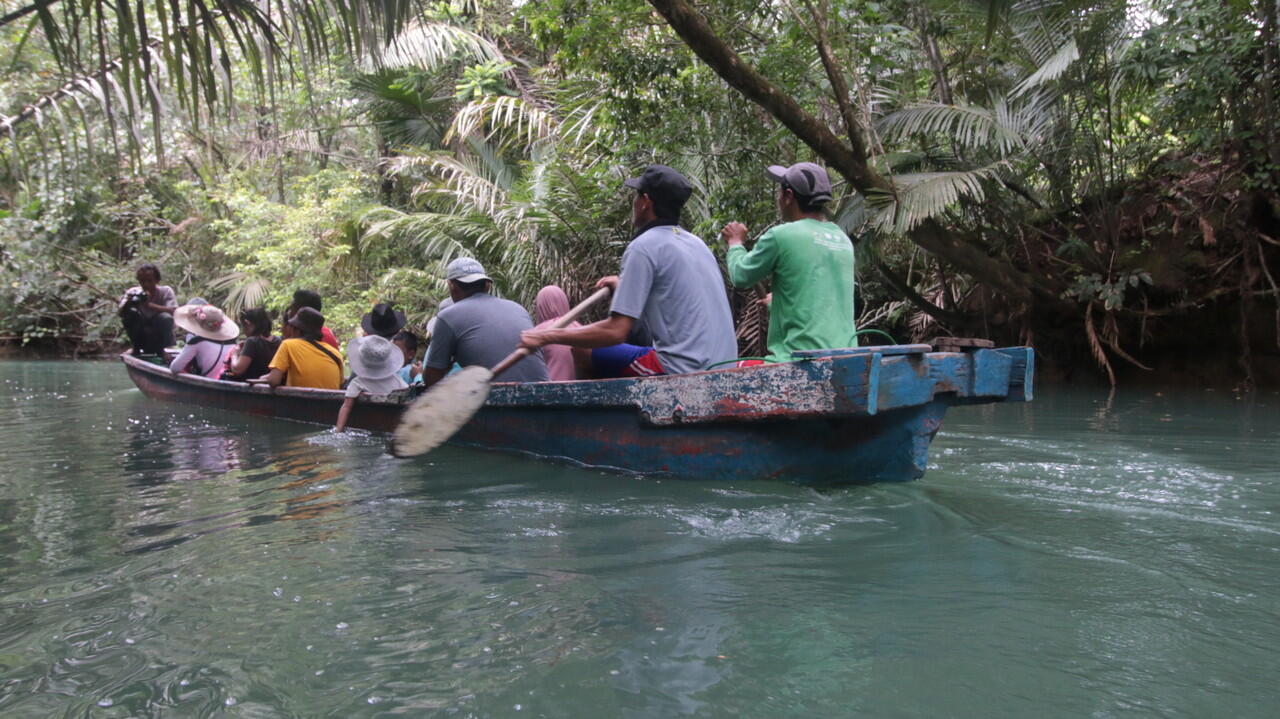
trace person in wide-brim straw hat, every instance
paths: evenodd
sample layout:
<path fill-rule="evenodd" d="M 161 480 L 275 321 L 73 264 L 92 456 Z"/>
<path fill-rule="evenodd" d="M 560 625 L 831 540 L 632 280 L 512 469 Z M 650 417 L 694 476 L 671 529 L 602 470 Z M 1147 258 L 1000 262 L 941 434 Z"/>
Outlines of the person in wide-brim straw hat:
<path fill-rule="evenodd" d="M 239 335 L 239 327 L 218 308 L 207 304 L 197 305 L 189 304 L 178 308 L 174 313 L 174 320 L 177 325 L 188 332 L 203 338 L 216 341 L 224 341 L 234 339 Z"/>
<path fill-rule="evenodd" d="M 344 401 L 338 415 L 335 430 L 344 431 L 351 410 L 360 394 L 381 395 L 408 387 L 406 383 L 397 373 L 403 363 L 403 352 L 389 340 L 377 334 L 352 340 L 348 345 L 348 361 L 355 373 L 346 388 Z"/>
<path fill-rule="evenodd" d="M 207 304 L 200 305 L 188 304 L 174 310 L 174 324 L 188 332 L 187 344 L 170 364 L 170 370 L 175 373 L 187 372 L 215 378 L 220 377 L 234 348 L 234 341 L 240 333 L 238 325 L 217 308 Z"/>

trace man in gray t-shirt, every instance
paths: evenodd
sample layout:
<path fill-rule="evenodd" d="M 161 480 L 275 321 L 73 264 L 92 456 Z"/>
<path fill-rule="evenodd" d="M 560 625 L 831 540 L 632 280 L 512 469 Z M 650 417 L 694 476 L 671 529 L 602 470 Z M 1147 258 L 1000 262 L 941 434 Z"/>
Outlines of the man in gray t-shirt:
<path fill-rule="evenodd" d="M 447 274 L 453 305 L 440 312 L 434 323 L 422 374 L 423 382 L 428 387 L 442 379 L 456 362 L 464 367 L 475 365 L 493 367 L 515 350 L 519 344 L 521 332 L 533 328 L 533 323 L 527 311 L 517 303 L 489 295 L 492 284 L 479 262 L 471 258 L 457 258 L 448 265 Z M 512 366 L 494 380 L 501 382 L 540 382 L 548 380 L 547 367 L 539 351 Z"/>
<path fill-rule="evenodd" d="M 651 164 L 640 177 L 626 181 L 627 186 L 636 190 L 632 220 L 637 234 L 623 254 L 620 276 L 602 278 L 596 286 L 611 286 L 615 292 L 609 319 L 573 329 L 524 331 L 520 344 L 531 349 L 554 343 L 592 349 L 592 367 L 598 376 L 607 377 L 686 373 L 704 370 L 737 357 L 736 338 L 726 292 L 717 261 L 701 239 L 677 226 L 679 213 L 693 189 L 686 179 L 670 167 Z M 644 326 L 653 338 L 653 348 L 623 344 L 636 323 Z"/>

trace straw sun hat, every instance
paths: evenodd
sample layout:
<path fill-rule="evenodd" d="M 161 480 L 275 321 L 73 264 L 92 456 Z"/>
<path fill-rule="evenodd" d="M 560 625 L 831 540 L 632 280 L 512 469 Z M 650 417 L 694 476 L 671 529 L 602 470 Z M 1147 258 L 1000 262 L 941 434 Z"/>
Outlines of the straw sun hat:
<path fill-rule="evenodd" d="M 224 314 L 221 310 L 210 305 L 195 305 L 189 304 L 178 308 L 174 313 L 174 321 L 176 325 L 190 333 L 209 340 L 224 341 L 234 339 L 238 336 L 240 331 L 238 325 Z"/>
<path fill-rule="evenodd" d="M 404 364 L 404 353 L 389 340 L 377 335 L 370 335 L 350 340 L 347 350 L 348 361 L 356 377 L 374 380 L 390 377 L 398 372 Z"/>

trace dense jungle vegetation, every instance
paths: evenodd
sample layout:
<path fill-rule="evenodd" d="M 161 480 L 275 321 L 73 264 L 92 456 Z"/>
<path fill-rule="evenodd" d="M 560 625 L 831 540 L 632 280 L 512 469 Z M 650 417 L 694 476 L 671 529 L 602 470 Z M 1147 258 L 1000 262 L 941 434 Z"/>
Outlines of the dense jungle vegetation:
<path fill-rule="evenodd" d="M 321 291 L 332 326 L 347 337 L 374 301 L 396 301 L 421 325 L 445 295 L 441 269 L 454 256 L 473 254 L 490 269 L 502 294 L 527 303 L 542 284 L 557 281 L 574 296 L 615 267 L 629 235 L 629 206 L 620 181 L 652 161 L 677 166 L 698 186 L 684 223 L 721 252 L 719 227 L 741 219 L 757 234 L 776 219 L 765 165 L 816 159 L 839 181 L 832 214 L 857 242 L 859 323 L 904 341 L 948 334 L 1032 344 L 1056 374 L 1115 382 L 1144 377 L 1235 385 L 1280 384 L 1280 153 L 1276 0 L 542 0 L 186 0 L 4 0 L 0 5 L 0 334 L 11 343 L 77 352 L 104 349 L 118 338 L 115 302 L 140 261 L 158 262 L 182 299 L 197 294 L 230 308 L 282 305 L 297 286 Z M 735 297 L 745 351 L 763 332 L 758 290 Z"/>

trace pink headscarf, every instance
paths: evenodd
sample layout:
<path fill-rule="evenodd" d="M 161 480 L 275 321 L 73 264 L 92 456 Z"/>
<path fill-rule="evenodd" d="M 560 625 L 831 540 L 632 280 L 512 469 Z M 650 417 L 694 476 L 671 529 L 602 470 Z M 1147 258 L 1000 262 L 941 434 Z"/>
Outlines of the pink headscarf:
<path fill-rule="evenodd" d="M 540 324 L 558 318 L 568 312 L 570 308 L 569 300 L 565 292 L 559 287 L 555 285 L 544 286 L 538 293 L 535 302 L 535 309 L 536 323 Z"/>
<path fill-rule="evenodd" d="M 535 301 L 535 313 L 538 329 L 547 326 L 568 312 L 570 308 L 568 297 L 562 289 L 555 285 L 548 285 L 540 290 Z M 577 379 L 572 349 L 564 345 L 546 345 L 542 349 L 544 359 L 548 367 L 549 380 L 554 381 L 571 381 Z M 572 322 L 569 327 L 581 326 L 576 322 Z"/>

